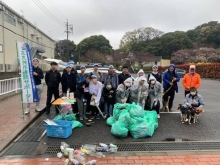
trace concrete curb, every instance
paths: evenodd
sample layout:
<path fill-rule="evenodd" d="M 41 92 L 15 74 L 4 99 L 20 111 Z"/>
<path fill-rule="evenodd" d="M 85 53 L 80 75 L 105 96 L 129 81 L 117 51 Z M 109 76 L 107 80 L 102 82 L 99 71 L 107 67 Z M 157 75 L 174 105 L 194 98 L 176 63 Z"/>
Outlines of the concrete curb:
<path fill-rule="evenodd" d="M 43 114 L 46 109 L 45 108 L 40 112 L 36 112 L 32 115 L 30 116 L 29 120 L 26 120 L 28 121 L 22 123 L 19 127 L 8 136 L 7 137 L 7 138 L 0 143 L 0 152 L 1 152 L 15 140 L 20 134 L 34 122 L 37 118 Z"/>

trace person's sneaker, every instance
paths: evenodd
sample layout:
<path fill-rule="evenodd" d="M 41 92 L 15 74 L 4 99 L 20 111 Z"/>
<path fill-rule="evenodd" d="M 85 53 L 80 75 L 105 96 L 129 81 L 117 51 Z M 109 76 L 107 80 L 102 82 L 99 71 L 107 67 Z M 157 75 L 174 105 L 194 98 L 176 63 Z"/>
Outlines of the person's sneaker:
<path fill-rule="evenodd" d="M 83 119 L 83 117 L 80 117 L 81 122 Z"/>
<path fill-rule="evenodd" d="M 39 112 L 43 110 L 42 109 L 40 106 L 36 106 L 35 110 Z"/>
<path fill-rule="evenodd" d="M 88 119 L 85 114 L 83 117 L 85 120 L 89 120 Z"/>
<path fill-rule="evenodd" d="M 157 114 L 157 118 L 159 119 L 160 118 L 160 114 Z"/>
<path fill-rule="evenodd" d="M 169 112 L 172 112 L 172 109 L 169 109 Z"/>
<path fill-rule="evenodd" d="M 96 119 L 100 120 L 98 119 L 100 119 L 100 115 L 98 114 L 96 117 Z"/>
<path fill-rule="evenodd" d="M 92 115 L 90 118 L 92 121 L 95 117 L 95 115 Z"/>
<path fill-rule="evenodd" d="M 30 113 L 30 108 L 26 108 L 25 112 L 25 116 L 26 115 Z"/>

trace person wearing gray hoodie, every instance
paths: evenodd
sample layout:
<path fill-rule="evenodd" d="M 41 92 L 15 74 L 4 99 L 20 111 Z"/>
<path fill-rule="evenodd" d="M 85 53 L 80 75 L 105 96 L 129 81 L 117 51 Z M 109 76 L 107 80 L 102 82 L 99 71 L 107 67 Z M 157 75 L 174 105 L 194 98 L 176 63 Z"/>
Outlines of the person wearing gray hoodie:
<path fill-rule="evenodd" d="M 147 89 L 148 96 L 150 100 L 150 106 L 151 110 L 155 110 L 157 113 L 157 117 L 160 118 L 160 105 L 162 93 L 162 86 L 158 81 L 157 82 L 155 77 L 151 75 L 149 78 L 149 85 Z"/>

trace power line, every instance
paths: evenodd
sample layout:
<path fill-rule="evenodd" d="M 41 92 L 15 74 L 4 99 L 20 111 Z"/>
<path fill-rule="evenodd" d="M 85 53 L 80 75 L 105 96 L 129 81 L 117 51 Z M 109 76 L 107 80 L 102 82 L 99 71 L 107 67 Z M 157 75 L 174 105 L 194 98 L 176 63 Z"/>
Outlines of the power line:
<path fill-rule="evenodd" d="M 33 0 L 32 0 L 42 11 L 54 21 L 60 25 L 63 26 L 65 25 L 59 22 L 55 19 L 47 12 L 36 2 Z"/>
<path fill-rule="evenodd" d="M 44 45 L 32 40 L 28 39 L 28 38 L 23 36 L 8 28 L 0 24 L 1 27 L 13 33 L 14 34 L 26 39 L 29 41 L 33 42 L 39 45 L 44 46 L 51 49 L 55 50 L 56 49 L 49 46 Z"/>
<path fill-rule="evenodd" d="M 57 3 L 53 3 L 55 2 L 51 0 L 48 0 L 49 3 L 53 5 L 51 6 L 54 6 L 54 10 L 55 8 L 59 13 L 60 14 L 65 18 L 67 17 L 60 11 L 62 10 L 59 10 L 59 9 L 56 4 Z"/>
<path fill-rule="evenodd" d="M 43 10 L 45 10 L 52 16 L 54 16 L 52 17 L 61 23 L 63 23 L 63 21 L 62 21 L 52 13 L 51 14 L 50 10 L 47 9 L 40 1 L 41 0 L 36 0 L 34 1 L 38 2 L 39 5 L 45 9 Z"/>

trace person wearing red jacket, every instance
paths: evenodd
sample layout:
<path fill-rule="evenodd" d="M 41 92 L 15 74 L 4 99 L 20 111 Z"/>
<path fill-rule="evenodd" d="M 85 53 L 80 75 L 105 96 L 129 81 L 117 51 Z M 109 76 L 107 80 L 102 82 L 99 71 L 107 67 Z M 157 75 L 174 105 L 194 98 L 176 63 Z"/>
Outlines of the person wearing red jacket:
<path fill-rule="evenodd" d="M 189 73 L 187 73 L 184 77 L 182 81 L 182 83 L 185 89 L 185 97 L 189 92 L 190 94 L 190 89 L 191 87 L 195 87 L 198 92 L 198 89 L 201 85 L 201 78 L 199 74 L 195 72 L 196 68 L 196 66 L 194 65 L 190 65 L 189 69 Z"/>

